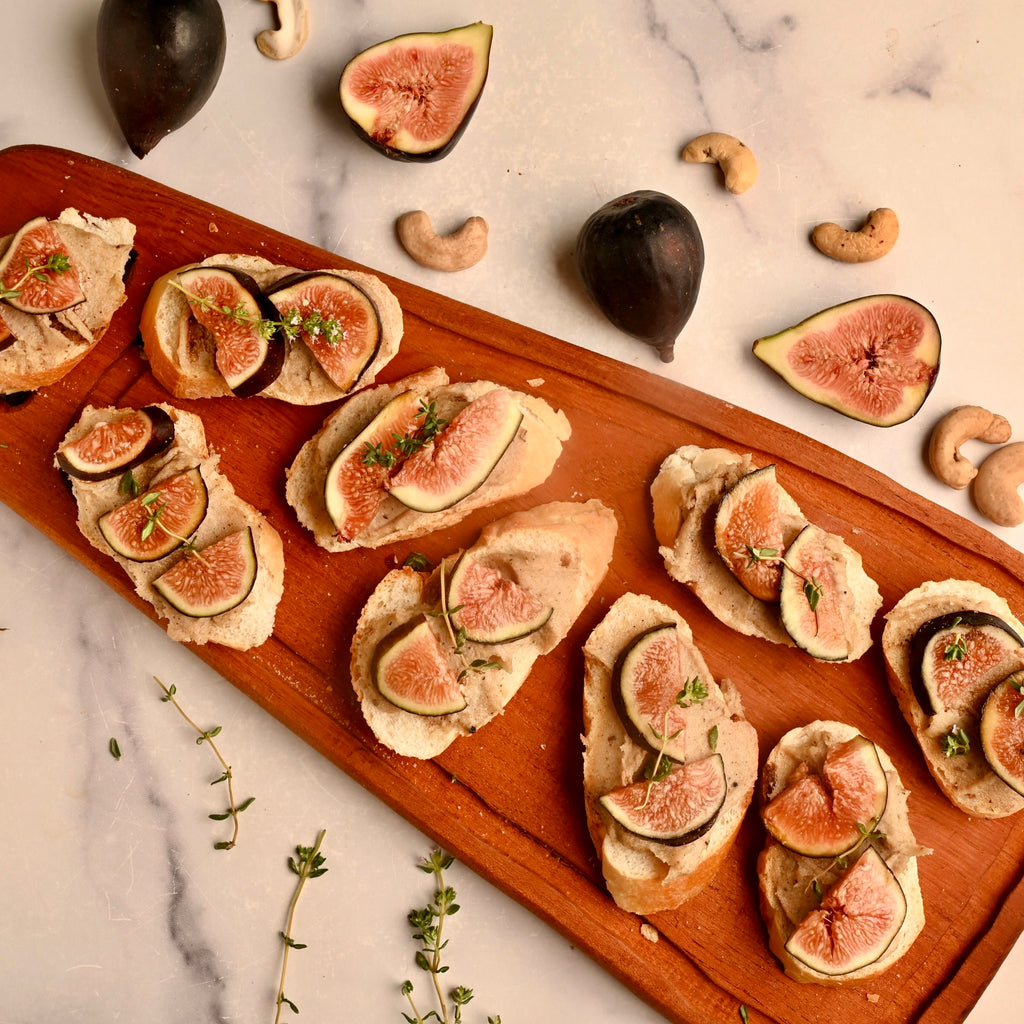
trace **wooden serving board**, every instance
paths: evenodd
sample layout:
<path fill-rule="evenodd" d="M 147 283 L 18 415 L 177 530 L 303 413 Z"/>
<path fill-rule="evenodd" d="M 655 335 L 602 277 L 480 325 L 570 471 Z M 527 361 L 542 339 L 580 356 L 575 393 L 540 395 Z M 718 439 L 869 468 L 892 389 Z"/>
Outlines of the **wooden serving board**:
<path fill-rule="evenodd" d="M 920 1022 L 947 1024 L 963 1019 L 1018 936 L 1024 921 L 1024 816 L 996 821 L 970 820 L 944 800 L 931 778 L 887 688 L 878 643 L 863 659 L 848 665 L 819 664 L 791 649 L 740 636 L 724 627 L 664 571 L 652 532 L 648 487 L 662 459 L 681 444 L 728 447 L 777 464 L 779 480 L 812 520 L 852 542 L 881 588 L 886 609 L 924 579 L 960 576 L 988 585 L 1024 613 L 1024 557 L 989 533 L 805 436 L 679 385 L 383 275 L 405 312 L 405 340 L 385 380 L 438 362 L 456 379 L 484 378 L 534 392 L 565 411 L 575 430 L 551 479 L 526 499 L 472 516 L 457 528 L 388 550 L 328 555 L 313 544 L 284 502 L 284 470 L 330 409 L 293 407 L 260 398 L 177 403 L 201 415 L 226 473 L 242 496 L 266 512 L 285 540 L 286 584 L 273 638 L 251 653 L 196 647 L 198 656 L 421 830 L 570 939 L 672 1022 L 735 1021 L 742 1003 L 753 1021 Z M 606 894 L 585 825 L 580 770 L 582 643 L 613 601 L 630 589 L 674 605 L 688 620 L 714 674 L 737 682 L 764 755 L 786 730 L 820 717 L 846 720 L 887 750 L 910 789 L 912 824 L 919 840 L 935 851 L 919 863 L 928 923 L 911 950 L 886 976 L 856 989 L 834 990 L 791 982 L 769 952 L 757 907 L 755 861 L 762 840 L 757 814 L 749 813 L 731 855 L 714 881 L 688 906 L 652 918 L 660 941 L 642 938 L 639 919 L 618 909 Z M 348 681 L 348 649 L 358 610 L 395 558 L 420 550 L 435 560 L 465 544 L 496 514 L 543 501 L 599 497 L 615 510 L 620 526 L 613 564 L 597 595 L 561 646 L 541 661 L 502 717 L 431 762 L 398 757 L 377 745 L 362 720 Z M 51 461 L 57 444 L 85 402 L 136 406 L 169 398 L 147 371 L 137 341 L 140 308 L 154 279 L 167 270 L 218 252 L 253 252 L 294 267 L 352 267 L 347 261 L 123 170 L 61 149 L 18 147 L 0 153 L 0 236 L 38 214 L 54 217 L 67 205 L 98 216 L 128 216 L 137 226 L 137 255 L 127 278 L 128 298 L 100 346 L 63 381 L 0 411 L 0 498 L 148 615 L 116 565 L 78 535 L 73 503 Z"/>

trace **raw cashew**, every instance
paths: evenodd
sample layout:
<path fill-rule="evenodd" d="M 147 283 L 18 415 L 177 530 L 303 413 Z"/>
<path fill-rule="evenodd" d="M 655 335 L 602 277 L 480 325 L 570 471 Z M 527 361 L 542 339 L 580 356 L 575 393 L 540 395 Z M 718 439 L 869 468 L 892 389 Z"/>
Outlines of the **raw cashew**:
<path fill-rule="evenodd" d="M 454 233 L 441 237 L 435 232 L 428 214 L 424 211 L 418 210 L 402 214 L 397 220 L 396 227 L 399 239 L 406 252 L 417 262 L 426 267 L 447 272 L 452 272 L 469 268 L 481 260 L 487 251 L 488 224 L 480 217 L 471 217 Z"/>
<path fill-rule="evenodd" d="M 1024 523 L 1024 502 L 1018 493 L 1018 488 L 1024 481 L 1024 442 L 1016 442 L 997 449 L 983 461 L 974 480 L 973 499 L 979 511 L 997 525 L 1012 527 Z"/>
<path fill-rule="evenodd" d="M 958 489 L 964 489 L 977 474 L 978 470 L 960 451 L 960 446 L 967 441 L 974 439 L 995 444 L 1002 444 L 1009 440 L 1012 429 L 1006 418 L 975 405 L 964 405 L 954 409 L 941 419 L 931 434 L 928 452 L 929 463 L 936 476 L 949 486 Z"/>
<path fill-rule="evenodd" d="M 303 46 L 307 40 L 309 31 L 309 18 L 307 0 L 264 0 L 276 6 L 277 28 L 261 31 L 256 38 L 257 45 L 261 53 L 273 59 L 280 60 L 294 56 Z"/>
<path fill-rule="evenodd" d="M 878 208 L 868 214 L 862 227 L 856 231 L 845 230 L 840 225 L 830 222 L 820 224 L 814 228 L 811 237 L 813 244 L 825 255 L 842 262 L 858 263 L 876 260 L 887 254 L 896 243 L 899 233 L 899 222 L 895 212 L 887 208 Z"/>
<path fill-rule="evenodd" d="M 682 151 L 682 157 L 686 162 L 703 163 L 717 163 L 724 175 L 727 190 L 735 194 L 743 193 L 756 183 L 758 175 L 758 165 L 753 153 L 744 143 L 729 134 L 713 132 L 699 136 L 688 143 Z"/>

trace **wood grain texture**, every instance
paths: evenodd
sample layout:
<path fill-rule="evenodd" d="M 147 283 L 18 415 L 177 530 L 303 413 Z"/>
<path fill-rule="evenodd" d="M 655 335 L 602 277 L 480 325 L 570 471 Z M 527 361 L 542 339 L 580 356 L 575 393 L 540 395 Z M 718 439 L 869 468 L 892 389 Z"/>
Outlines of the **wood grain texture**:
<path fill-rule="evenodd" d="M 265 511 L 284 538 L 288 571 L 274 637 L 255 652 L 196 647 L 196 655 L 407 819 L 570 939 L 672 1022 L 736 1021 L 742 1003 L 753 1020 L 949 1024 L 964 1018 L 1020 932 L 1024 918 L 1024 820 L 971 821 L 946 802 L 932 781 L 886 686 L 879 646 L 853 665 L 830 665 L 727 630 L 664 572 L 652 532 L 648 488 L 663 457 L 682 444 L 729 447 L 777 464 L 778 477 L 811 520 L 843 536 L 859 550 L 888 607 L 924 579 L 958 576 L 978 580 L 1024 612 L 1024 557 L 984 530 L 807 437 L 700 393 L 386 276 L 407 318 L 402 351 L 383 376 L 388 380 L 437 362 L 455 379 L 487 378 L 518 389 L 530 388 L 567 414 L 575 430 L 551 479 L 527 498 L 471 516 L 456 528 L 389 550 L 328 555 L 298 526 L 284 500 L 284 469 L 329 410 L 292 407 L 259 398 L 177 403 L 201 415 L 226 473 L 242 496 Z M 769 952 L 756 906 L 755 860 L 762 838 L 755 814 L 748 815 L 730 858 L 712 884 L 683 909 L 653 917 L 660 941 L 643 939 L 638 918 L 618 910 L 606 894 L 584 821 L 581 782 L 582 642 L 617 596 L 631 589 L 675 606 L 688 621 L 714 675 L 736 681 L 765 754 L 787 729 L 819 717 L 845 719 L 888 750 L 910 790 L 912 823 L 920 841 L 935 851 L 920 864 L 928 924 L 906 957 L 875 983 L 841 992 L 797 984 L 786 978 Z M 360 607 L 393 560 L 417 549 L 436 559 L 470 542 L 492 515 L 544 501 L 596 497 L 615 509 L 621 527 L 612 566 L 596 597 L 562 645 L 542 660 L 502 717 L 431 762 L 399 758 L 377 745 L 362 721 L 348 681 L 348 646 Z M 139 310 L 154 279 L 169 269 L 218 252 L 253 252 L 298 267 L 351 267 L 352 263 L 125 171 L 63 150 L 20 146 L 0 153 L 0 235 L 35 215 L 55 216 L 67 205 L 98 216 L 127 216 L 139 227 L 127 298 L 101 345 L 65 379 L 0 414 L 0 498 L 149 616 L 112 559 L 90 547 L 75 530 L 73 502 L 52 462 L 56 445 L 85 403 L 135 405 L 168 399 L 147 370 L 137 340 Z"/>

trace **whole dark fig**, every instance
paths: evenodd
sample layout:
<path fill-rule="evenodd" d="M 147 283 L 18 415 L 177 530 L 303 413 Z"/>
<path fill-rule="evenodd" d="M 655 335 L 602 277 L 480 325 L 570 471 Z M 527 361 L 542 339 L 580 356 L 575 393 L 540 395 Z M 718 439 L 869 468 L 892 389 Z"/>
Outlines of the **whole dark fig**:
<path fill-rule="evenodd" d="M 219 79 L 225 57 L 226 35 L 224 19 L 218 0 L 102 0 L 97 21 L 97 51 L 102 84 L 119 125 L 133 153 L 142 159 L 160 140 L 189 121 L 205 105 Z"/>
<path fill-rule="evenodd" d="M 704 248 L 699 228 L 691 213 L 674 198 L 655 191 L 641 190 L 624 195 L 605 204 L 588 218 L 578 234 L 575 258 L 587 294 L 616 328 L 653 346 L 665 363 L 673 360 L 675 340 L 691 316 L 698 294 L 704 266 Z"/>

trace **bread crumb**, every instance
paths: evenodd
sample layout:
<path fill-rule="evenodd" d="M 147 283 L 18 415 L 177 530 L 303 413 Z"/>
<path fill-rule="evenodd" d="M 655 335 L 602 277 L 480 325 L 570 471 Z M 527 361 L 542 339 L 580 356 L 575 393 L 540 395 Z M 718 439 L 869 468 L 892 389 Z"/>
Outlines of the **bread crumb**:
<path fill-rule="evenodd" d="M 653 926 L 646 922 L 640 924 L 640 932 L 641 936 L 649 941 L 656 943 L 659 939 L 659 933 Z"/>
<path fill-rule="evenodd" d="M 880 1000 L 880 994 L 876 993 L 870 993 L 866 995 L 867 1000 L 872 1003 L 878 1003 Z"/>
<path fill-rule="evenodd" d="M 533 378 L 527 380 L 526 383 L 530 386 L 536 388 L 543 386 L 546 382 L 544 378 Z"/>

